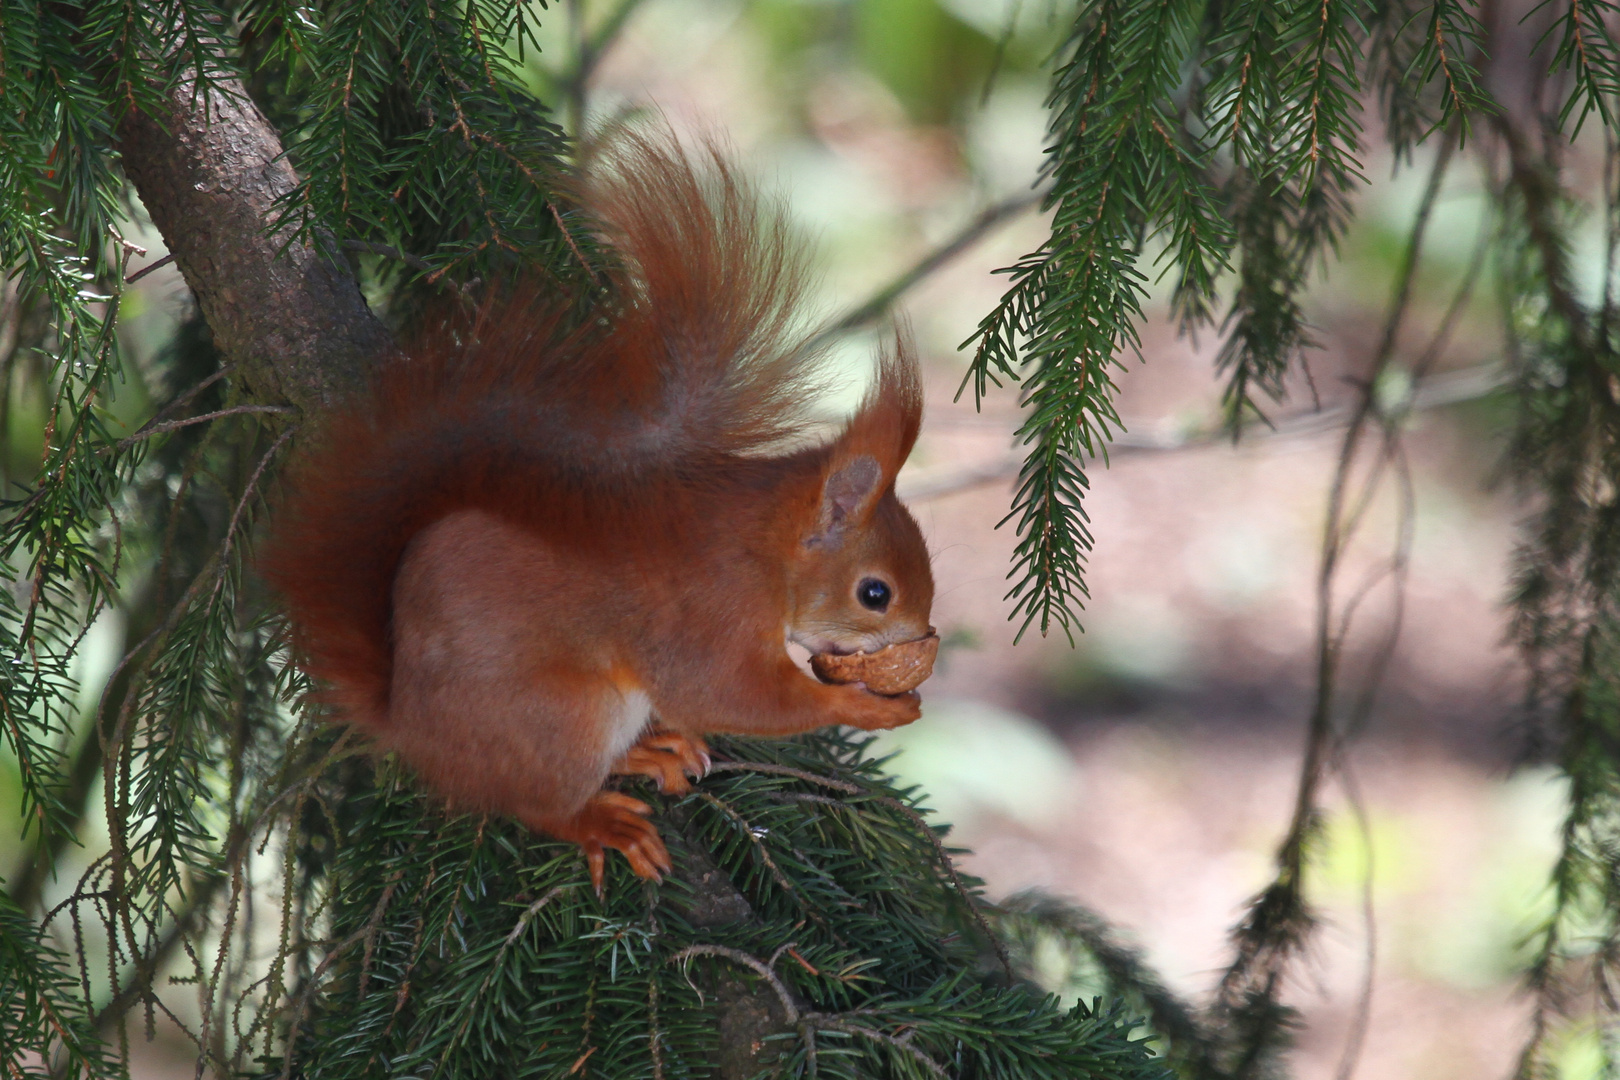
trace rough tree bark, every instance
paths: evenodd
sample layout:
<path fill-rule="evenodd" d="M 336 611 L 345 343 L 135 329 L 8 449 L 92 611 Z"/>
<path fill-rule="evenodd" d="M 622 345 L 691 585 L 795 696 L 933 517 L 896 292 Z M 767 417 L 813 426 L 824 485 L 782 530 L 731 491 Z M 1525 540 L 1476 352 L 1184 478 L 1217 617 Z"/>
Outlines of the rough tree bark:
<path fill-rule="evenodd" d="M 266 229 L 275 199 L 296 186 L 297 176 L 283 155 L 279 136 L 238 84 L 202 97 L 187 82 L 171 95 L 169 115 L 157 119 L 132 110 L 117 132 L 125 171 L 169 248 L 222 352 L 236 367 L 237 383 L 255 400 L 267 403 L 287 402 L 313 412 L 362 382 L 367 369 L 395 347 L 390 333 L 370 311 L 352 274 L 306 244 L 287 244 Z M 769 1051 L 763 1039 L 788 1025 L 774 993 L 756 978 L 725 972 L 708 980 L 716 1001 L 716 1020 L 723 1047 L 716 1069 L 717 1080 L 744 1080 L 758 1071 Z M 710 864 L 696 870 L 692 891 L 694 923 L 711 926 L 756 918 L 746 900 L 725 875 Z"/>
<path fill-rule="evenodd" d="M 279 137 L 239 84 L 198 92 L 189 80 L 171 92 L 168 115 L 155 118 L 132 109 L 118 127 L 118 145 L 126 172 L 170 250 L 223 354 L 235 365 L 239 383 L 258 401 L 291 403 L 308 411 L 358 384 L 370 363 L 393 347 L 390 333 L 369 309 L 352 274 L 306 243 L 286 243 L 286 237 L 266 231 L 274 201 L 296 186 L 297 176 L 283 156 Z"/>

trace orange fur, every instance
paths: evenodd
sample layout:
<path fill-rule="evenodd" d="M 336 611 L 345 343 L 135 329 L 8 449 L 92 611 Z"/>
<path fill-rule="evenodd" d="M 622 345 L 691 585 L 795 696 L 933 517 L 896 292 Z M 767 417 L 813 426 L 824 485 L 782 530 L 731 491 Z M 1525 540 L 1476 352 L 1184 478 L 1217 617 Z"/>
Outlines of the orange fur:
<path fill-rule="evenodd" d="M 705 732 L 795 733 L 834 723 L 881 729 L 916 719 L 916 694 L 888 697 L 813 681 L 787 658 L 784 637 L 818 651 L 868 650 L 927 634 L 933 587 L 925 543 L 892 487 L 920 426 L 921 400 L 915 362 L 902 341 L 843 435 L 823 445 L 790 451 L 818 360 L 792 332 L 803 269 L 787 247 L 781 212 L 767 213 L 712 150 L 698 165 L 666 138 L 626 135 L 599 151 L 572 191 L 615 258 L 616 307 L 582 330 L 566 330 L 560 313 L 528 297 L 481 320 L 464 345 L 445 337 L 381 371 L 370 391 L 326 419 L 293 468 L 261 566 L 289 605 L 298 649 L 340 714 L 401 754 L 430 786 L 459 805 L 510 814 L 536 829 L 581 843 L 599 877 L 602 847 L 618 848 L 644 876 L 669 867 L 641 803 L 599 791 L 611 769 L 670 775 L 653 755 Z M 886 611 L 858 602 L 857 584 L 877 578 L 893 591 Z M 641 742 L 655 719 L 666 742 Z"/>

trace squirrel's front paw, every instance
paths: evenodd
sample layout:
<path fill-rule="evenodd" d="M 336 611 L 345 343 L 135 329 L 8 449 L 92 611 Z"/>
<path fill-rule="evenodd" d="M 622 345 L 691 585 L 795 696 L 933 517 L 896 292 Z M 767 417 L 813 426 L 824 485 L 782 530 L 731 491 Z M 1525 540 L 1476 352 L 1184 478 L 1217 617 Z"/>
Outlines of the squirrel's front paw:
<path fill-rule="evenodd" d="M 862 684 L 854 684 L 847 687 L 853 700 L 847 702 L 845 712 L 838 718 L 841 723 L 865 730 L 884 730 L 909 724 L 921 717 L 920 696 L 914 691 L 893 695 L 879 695 L 866 690 Z"/>
<path fill-rule="evenodd" d="M 613 775 L 638 775 L 653 778 L 662 793 L 681 796 L 692 789 L 687 777 L 701 779 L 709 770 L 711 763 L 707 745 L 700 737 L 673 731 L 656 730 L 643 735 L 611 770 Z"/>

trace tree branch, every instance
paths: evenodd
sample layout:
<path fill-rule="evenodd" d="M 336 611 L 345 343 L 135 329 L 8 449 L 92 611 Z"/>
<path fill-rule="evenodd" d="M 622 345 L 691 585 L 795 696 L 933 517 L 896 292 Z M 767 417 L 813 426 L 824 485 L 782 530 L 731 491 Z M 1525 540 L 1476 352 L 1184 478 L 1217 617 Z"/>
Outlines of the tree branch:
<path fill-rule="evenodd" d="M 902 475 L 898 492 L 907 503 L 941 498 L 983 486 L 1007 482 L 1018 476 L 1023 458 L 1014 449 L 983 464 Z M 1486 362 L 1432 376 L 1425 380 L 1400 407 L 1407 412 L 1420 412 L 1483 399 L 1505 390 L 1507 374 L 1497 363 Z M 1130 432 L 1131 422 L 1126 422 L 1109 447 L 1110 459 L 1144 453 L 1170 453 L 1205 448 L 1230 440 L 1231 428 L 1218 420 L 1187 431 L 1159 434 Z M 1248 431 L 1263 426 L 1258 422 L 1246 423 L 1243 436 L 1250 444 L 1285 438 L 1309 437 L 1345 428 L 1354 420 L 1356 405 L 1342 405 L 1323 409 L 1309 408 L 1289 413 L 1265 423 L 1264 430 Z M 1002 421 L 987 419 L 973 426 L 1006 426 Z"/>
<path fill-rule="evenodd" d="M 928 254 L 862 303 L 819 332 L 813 340 L 816 345 L 862 328 L 882 318 L 900 297 L 1004 222 L 1039 205 L 1046 193 L 1042 190 L 1010 197 L 986 208 L 949 240 Z"/>
<path fill-rule="evenodd" d="M 132 109 L 119 124 L 117 139 L 125 170 L 178 265 L 220 349 L 235 366 L 251 396 L 262 402 L 288 401 L 307 411 L 357 385 L 371 362 L 394 347 L 390 333 L 370 311 L 349 268 L 325 258 L 312 244 L 292 240 L 285 230 L 268 230 L 276 200 L 296 187 L 296 175 L 283 156 L 280 138 L 237 81 L 213 81 L 205 89 L 186 79 L 170 92 L 168 115 L 156 118 Z"/>

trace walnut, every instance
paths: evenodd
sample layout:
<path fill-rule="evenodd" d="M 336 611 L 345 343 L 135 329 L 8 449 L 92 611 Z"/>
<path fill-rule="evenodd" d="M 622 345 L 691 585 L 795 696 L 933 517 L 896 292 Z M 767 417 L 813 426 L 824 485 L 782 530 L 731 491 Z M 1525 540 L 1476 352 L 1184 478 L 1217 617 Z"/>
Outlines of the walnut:
<path fill-rule="evenodd" d="M 930 676 L 941 639 L 931 631 L 927 636 L 907 642 L 894 644 L 870 653 L 835 654 L 831 653 L 814 654 L 810 659 L 811 668 L 819 679 L 828 683 L 864 683 L 868 690 L 882 695 L 895 695 L 912 690 Z"/>

